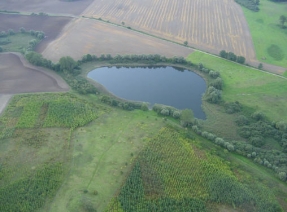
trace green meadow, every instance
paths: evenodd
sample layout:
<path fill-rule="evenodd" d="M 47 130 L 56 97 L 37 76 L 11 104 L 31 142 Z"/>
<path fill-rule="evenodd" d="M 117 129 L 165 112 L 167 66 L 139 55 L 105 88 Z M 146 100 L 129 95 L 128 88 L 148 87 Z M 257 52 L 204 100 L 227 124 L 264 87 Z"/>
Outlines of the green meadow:
<path fill-rule="evenodd" d="M 224 101 L 229 102 L 237 101 L 239 102 L 251 110 L 251 112 L 258 111 L 262 111 L 271 121 L 287 121 L 287 117 L 282 114 L 287 114 L 287 97 L 286 93 L 287 87 L 287 80 L 286 78 L 238 64 L 234 63 L 212 55 L 196 51 L 186 58 L 196 64 L 201 63 L 208 68 L 217 71 L 219 71 L 224 82 L 222 96 Z"/>
<path fill-rule="evenodd" d="M 287 67 L 287 27 L 285 22 L 285 28 L 281 28 L 279 19 L 282 14 L 286 16 L 287 4 L 285 3 L 275 3 L 271 1 L 267 0 L 260 0 L 260 6 L 259 4 L 260 12 L 254 12 L 242 7 L 251 33 L 256 52 L 257 58 L 260 61 L 284 67 Z"/>

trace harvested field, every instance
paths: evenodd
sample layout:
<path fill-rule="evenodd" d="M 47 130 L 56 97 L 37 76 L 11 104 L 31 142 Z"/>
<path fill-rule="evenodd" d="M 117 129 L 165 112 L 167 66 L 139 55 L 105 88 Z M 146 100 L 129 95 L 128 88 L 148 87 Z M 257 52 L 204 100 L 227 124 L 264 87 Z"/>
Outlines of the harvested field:
<path fill-rule="evenodd" d="M 126 26 L 141 30 L 152 34 L 183 43 L 187 40 L 190 46 L 213 53 L 218 54 L 220 50 L 225 50 L 233 52 L 238 55 L 244 56 L 248 59 L 255 59 L 255 54 L 253 45 L 248 26 L 243 13 L 241 7 L 232 0 L 143 0 L 96 0 L 81 14 L 90 17 L 99 18 L 120 24 L 124 22 Z"/>
<path fill-rule="evenodd" d="M 94 54 L 99 56 L 102 54 L 110 54 L 114 55 L 121 54 L 156 54 L 165 55 L 169 57 L 177 56 L 181 56 L 185 57 L 194 50 L 181 46 L 146 35 L 124 28 L 105 23 L 95 20 L 80 18 L 69 23 L 63 30 L 60 36 L 54 41 L 50 43 L 46 49 L 42 52 L 45 57 L 53 61 L 58 61 L 63 56 L 69 55 L 75 59 L 80 59 L 85 54 Z"/>
<path fill-rule="evenodd" d="M 70 90 L 69 89 L 68 85 L 56 74 L 50 71 L 35 67 L 27 63 L 24 59 L 20 54 L 9 53 L 0 54 L 0 94 L 30 93 L 33 92 L 57 92 Z"/>
<path fill-rule="evenodd" d="M 0 14 L 0 31 L 7 31 L 8 29 L 12 29 L 18 32 L 19 28 L 23 27 L 27 30 L 33 30 L 42 31 L 45 33 L 46 37 L 37 47 L 36 51 L 40 52 L 45 49 L 47 45 L 57 37 L 60 33 L 63 27 L 72 19 L 68 17 L 62 17 L 40 16 L 28 16 L 16 15 Z"/>
<path fill-rule="evenodd" d="M 41 12 L 50 13 L 65 14 L 74 15 L 78 15 L 94 0 L 80 0 L 72 2 L 70 2 L 59 0 L 20 0 L 22 1 L 16 0 L 7 0 L 3 1 L 4 0 L 0 1 L 0 10 L 16 11 L 27 12 L 33 12 L 37 13 Z"/>

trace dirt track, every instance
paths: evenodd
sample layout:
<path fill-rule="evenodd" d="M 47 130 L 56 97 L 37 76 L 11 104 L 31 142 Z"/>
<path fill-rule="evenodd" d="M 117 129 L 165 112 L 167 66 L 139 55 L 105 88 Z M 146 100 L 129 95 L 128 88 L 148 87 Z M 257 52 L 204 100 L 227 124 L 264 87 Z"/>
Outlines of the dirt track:
<path fill-rule="evenodd" d="M 12 96 L 13 95 L 6 95 L 0 94 L 0 114 L 3 112 L 7 104 Z"/>
<path fill-rule="evenodd" d="M 69 87 L 61 77 L 51 71 L 47 70 L 37 67 L 28 64 L 20 54 L 8 53 L 2 53 L 0 56 L 0 94 L 12 94 L 21 93 L 44 92 L 55 92 L 68 91 Z"/>

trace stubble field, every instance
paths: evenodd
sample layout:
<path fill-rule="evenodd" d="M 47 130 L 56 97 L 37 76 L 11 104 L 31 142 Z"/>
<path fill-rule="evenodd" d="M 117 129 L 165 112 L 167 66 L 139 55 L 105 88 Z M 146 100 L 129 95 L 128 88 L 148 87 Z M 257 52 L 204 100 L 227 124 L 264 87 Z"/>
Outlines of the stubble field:
<path fill-rule="evenodd" d="M 127 26 L 162 37 L 182 43 L 186 40 L 192 46 L 209 52 L 218 54 L 220 50 L 225 50 L 233 52 L 238 55 L 242 55 L 251 60 L 255 59 L 255 54 L 251 37 L 249 31 L 248 26 L 241 8 L 232 0 L 155 0 L 157 1 L 148 0 L 144 1 L 140 0 L 96 0 L 81 14 L 90 17 L 99 18 L 120 24 L 123 22 Z"/>
<path fill-rule="evenodd" d="M 185 57 L 194 51 L 191 49 L 146 35 L 121 27 L 105 23 L 100 21 L 82 18 L 79 19 L 75 19 L 66 26 L 59 37 L 48 45 L 46 49 L 42 52 L 45 57 L 53 61 L 58 61 L 63 56 L 69 55 L 76 59 L 80 59 L 85 54 L 94 54 L 98 56 L 102 54 L 109 54 L 113 55 L 122 54 L 120 55 L 129 54 L 158 54 L 170 57 L 177 56 L 181 56 Z"/>

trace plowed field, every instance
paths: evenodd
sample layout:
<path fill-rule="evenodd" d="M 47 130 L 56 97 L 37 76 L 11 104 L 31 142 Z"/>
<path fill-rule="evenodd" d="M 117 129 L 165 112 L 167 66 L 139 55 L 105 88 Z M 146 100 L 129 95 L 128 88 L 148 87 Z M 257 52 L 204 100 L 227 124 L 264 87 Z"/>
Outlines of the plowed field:
<path fill-rule="evenodd" d="M 44 70 L 38 67 L 35 67 L 27 63 L 25 59 L 20 54 L 4 53 L 0 54 L 0 94 L 30 93 L 33 92 L 53 92 L 68 91 L 69 89 L 66 83 L 56 74 L 47 70 Z"/>
<path fill-rule="evenodd" d="M 23 27 L 27 30 L 31 30 L 42 31 L 44 32 L 46 36 L 44 40 L 38 45 L 36 50 L 41 52 L 42 50 L 46 48 L 47 44 L 54 40 L 60 33 L 63 27 L 72 19 L 68 17 L 62 17 L 40 16 L 28 16 L 16 15 L 0 14 L 0 31 L 7 31 L 8 29 L 12 29 L 18 32 L 19 28 Z"/>
<path fill-rule="evenodd" d="M 78 15 L 94 0 L 80 0 L 71 2 L 60 0 L 1 0 L 0 3 L 0 10 L 16 11 L 27 12 L 31 12 L 40 13 L 38 12 L 52 13 L 65 14 Z"/>

